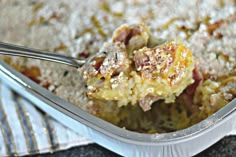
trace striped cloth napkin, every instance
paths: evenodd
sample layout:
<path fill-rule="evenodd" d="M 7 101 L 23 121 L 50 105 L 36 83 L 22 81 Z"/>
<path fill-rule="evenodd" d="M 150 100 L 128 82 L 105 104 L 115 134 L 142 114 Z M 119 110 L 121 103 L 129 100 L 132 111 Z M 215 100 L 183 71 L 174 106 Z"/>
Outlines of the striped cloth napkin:
<path fill-rule="evenodd" d="M 24 98 L 20 97 L 17 93 L 13 91 L 3 83 L 0 83 L 0 93 L 1 97 L 0 104 L 0 156 L 26 155 L 38 153 L 42 153 L 53 152 L 59 150 L 67 149 L 74 146 L 83 145 L 89 144 L 93 142 L 79 135 L 61 124 L 36 107 L 30 102 Z"/>

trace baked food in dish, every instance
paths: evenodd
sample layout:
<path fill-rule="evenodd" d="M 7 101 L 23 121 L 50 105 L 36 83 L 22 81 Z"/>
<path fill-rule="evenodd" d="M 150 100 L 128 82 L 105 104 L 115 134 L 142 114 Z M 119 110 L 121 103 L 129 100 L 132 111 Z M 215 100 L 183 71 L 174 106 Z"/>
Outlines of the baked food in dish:
<path fill-rule="evenodd" d="M 235 34 L 236 24 L 235 20 L 236 16 L 235 1 L 231 0 L 215 1 L 159 1 L 151 0 L 147 2 L 134 0 L 126 1 L 101 1 L 91 0 L 83 1 L 72 0 L 68 1 L 64 0 L 50 1 L 34 1 L 2 0 L 0 3 L 0 19 L 1 23 L 0 28 L 0 37 L 2 41 L 63 54 L 75 57 L 86 58 L 98 52 L 104 42 L 113 42 L 109 40 L 115 30 L 124 23 L 128 23 L 128 26 L 137 23 L 145 23 L 149 28 L 149 32 L 159 39 L 149 36 L 150 46 L 148 41 L 148 47 L 152 48 L 163 43 L 163 40 L 177 40 L 181 41 L 192 51 L 195 61 L 195 68 L 193 72 L 194 83 L 188 87 L 176 98 L 174 103 L 166 103 L 161 100 L 152 105 L 152 109 L 144 113 L 139 105 L 128 105 L 120 107 L 113 101 L 90 100 L 86 95 L 86 84 L 77 70 L 63 65 L 35 60 L 15 57 L 7 58 L 3 57 L 6 61 L 20 71 L 27 75 L 38 83 L 62 98 L 91 113 L 114 124 L 127 129 L 142 132 L 167 132 L 182 129 L 193 125 L 217 111 L 222 107 L 235 98 L 236 80 L 235 64 L 236 52 Z M 115 38 L 114 41 L 121 40 L 120 38 Z"/>

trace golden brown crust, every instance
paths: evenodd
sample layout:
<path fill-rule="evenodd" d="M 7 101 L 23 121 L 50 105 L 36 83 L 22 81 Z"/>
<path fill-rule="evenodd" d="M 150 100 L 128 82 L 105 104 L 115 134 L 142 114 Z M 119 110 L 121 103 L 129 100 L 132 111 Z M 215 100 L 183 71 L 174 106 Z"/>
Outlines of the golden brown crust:
<path fill-rule="evenodd" d="M 97 77 L 110 78 L 115 75 L 117 75 L 122 71 L 126 71 L 129 65 L 129 62 L 127 58 L 127 55 L 125 47 L 122 43 L 105 43 L 99 53 L 96 54 L 90 58 L 86 64 L 82 67 L 81 71 L 85 79 L 88 78 L 96 76 Z"/>
<path fill-rule="evenodd" d="M 160 78 L 165 79 L 169 82 L 170 85 L 173 85 L 177 83 L 185 74 L 188 70 L 189 67 L 191 72 L 192 70 L 191 64 L 192 65 L 193 64 L 192 53 L 187 47 L 182 44 L 178 42 L 173 41 L 154 48 L 144 48 L 134 52 L 134 58 L 135 64 L 137 71 L 139 71 L 142 77 L 149 79 L 153 79 L 154 80 L 160 77 Z"/>
<path fill-rule="evenodd" d="M 122 25 L 114 31 L 112 39 L 112 42 L 119 42 L 124 44 L 125 45 L 130 57 L 131 59 L 132 57 L 134 49 L 135 50 L 137 50 L 147 45 L 148 43 L 149 38 L 150 34 L 149 29 L 146 25 L 142 24 L 129 25 L 125 24 L 123 25 Z"/>

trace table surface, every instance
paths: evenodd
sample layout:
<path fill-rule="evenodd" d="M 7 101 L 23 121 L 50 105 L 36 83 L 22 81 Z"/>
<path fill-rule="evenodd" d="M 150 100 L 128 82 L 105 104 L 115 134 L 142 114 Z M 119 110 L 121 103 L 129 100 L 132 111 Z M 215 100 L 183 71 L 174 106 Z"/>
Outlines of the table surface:
<path fill-rule="evenodd" d="M 67 150 L 56 152 L 52 154 L 40 154 L 33 155 L 36 157 L 49 157 L 53 156 L 58 157 L 76 157 L 80 156 L 85 157 L 120 157 L 120 156 L 96 144 L 91 144 L 84 146 L 80 146 L 72 148 Z M 229 136 L 224 138 L 209 148 L 197 155 L 195 156 L 198 157 L 235 157 L 236 155 L 236 136 Z"/>

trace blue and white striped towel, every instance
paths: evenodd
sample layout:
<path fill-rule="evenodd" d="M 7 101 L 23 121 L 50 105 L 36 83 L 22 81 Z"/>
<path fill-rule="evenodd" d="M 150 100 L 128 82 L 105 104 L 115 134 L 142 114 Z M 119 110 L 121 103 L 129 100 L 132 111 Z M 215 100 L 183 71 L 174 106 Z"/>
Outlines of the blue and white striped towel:
<path fill-rule="evenodd" d="M 26 155 L 30 154 L 41 153 L 53 152 L 59 150 L 67 149 L 74 146 L 83 145 L 89 144 L 93 142 L 75 133 L 71 130 L 61 124 L 33 105 L 32 103 L 21 97 L 4 84 L 0 82 L 0 97 L 1 95 L 0 104 L 0 156 Z"/>

